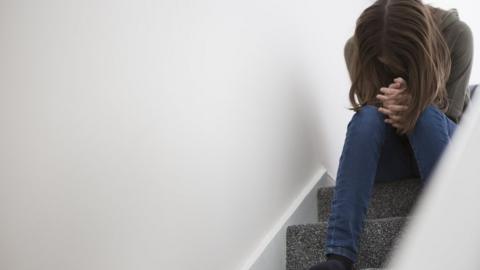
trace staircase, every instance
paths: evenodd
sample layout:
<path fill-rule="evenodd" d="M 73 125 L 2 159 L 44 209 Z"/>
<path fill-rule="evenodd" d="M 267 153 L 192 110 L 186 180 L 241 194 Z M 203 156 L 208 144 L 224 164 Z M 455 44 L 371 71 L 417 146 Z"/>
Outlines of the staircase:
<path fill-rule="evenodd" d="M 354 269 L 367 269 L 384 267 L 390 252 L 394 246 L 406 223 L 410 212 L 421 191 L 421 184 L 420 179 L 406 179 L 396 181 L 376 183 L 373 188 L 364 228 L 360 238 L 358 260 Z M 317 263 L 325 260 L 324 249 L 327 227 L 327 223 L 334 191 L 334 187 L 319 188 L 318 195 L 318 223 L 293 225 L 287 228 L 287 243 L 286 266 L 287 270 L 305 270 Z"/>

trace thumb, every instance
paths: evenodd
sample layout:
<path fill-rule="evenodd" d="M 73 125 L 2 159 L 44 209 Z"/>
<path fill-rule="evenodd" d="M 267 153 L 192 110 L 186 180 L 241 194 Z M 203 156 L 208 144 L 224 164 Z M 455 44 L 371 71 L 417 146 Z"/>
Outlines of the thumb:
<path fill-rule="evenodd" d="M 398 77 L 394 79 L 394 82 L 399 84 L 401 86 L 398 88 L 407 88 L 407 83 L 402 77 Z"/>

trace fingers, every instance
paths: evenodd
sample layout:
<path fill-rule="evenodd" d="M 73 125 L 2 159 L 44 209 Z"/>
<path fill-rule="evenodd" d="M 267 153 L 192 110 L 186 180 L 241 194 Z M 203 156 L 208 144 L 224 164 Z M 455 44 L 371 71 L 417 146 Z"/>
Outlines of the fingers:
<path fill-rule="evenodd" d="M 399 83 L 402 87 L 406 88 L 406 84 L 407 84 L 405 80 L 401 77 L 397 77 L 399 78 L 395 78 L 394 81 L 395 83 Z"/>
<path fill-rule="evenodd" d="M 397 129 L 402 127 L 401 124 L 400 124 L 396 121 L 394 121 L 390 119 L 386 118 L 388 119 L 385 119 L 385 122 L 390 124 L 394 127 L 397 128 Z"/>
<path fill-rule="evenodd" d="M 395 88 L 399 89 L 401 85 L 399 82 L 395 82 L 391 84 L 390 84 L 388 88 Z"/>
<path fill-rule="evenodd" d="M 400 105 L 392 104 L 390 105 L 385 105 L 385 107 L 389 110 L 393 112 L 402 112 L 407 110 L 408 108 L 408 106 L 404 105 Z"/>
<path fill-rule="evenodd" d="M 403 92 L 407 87 L 406 82 L 402 77 L 399 77 L 395 78 L 393 83 L 392 83 L 387 87 L 381 87 L 380 90 L 383 93 L 389 95 L 397 95 Z"/>
<path fill-rule="evenodd" d="M 391 120 L 399 121 L 403 118 L 402 117 L 396 114 L 396 112 L 386 108 L 380 107 L 378 110 L 382 113 L 388 116 Z"/>
<path fill-rule="evenodd" d="M 399 89 L 393 88 L 381 87 L 380 90 L 383 94 L 384 93 L 388 95 L 395 95 L 400 93 L 404 91 L 405 89 L 406 88 Z"/>
<path fill-rule="evenodd" d="M 410 104 L 411 100 L 411 96 L 403 96 L 405 97 L 401 97 L 398 102 L 400 103 L 398 104 Z"/>
<path fill-rule="evenodd" d="M 379 94 L 375 97 L 379 100 L 384 104 L 384 106 L 388 104 L 403 104 L 407 102 L 408 101 L 408 97 L 405 96 L 400 94 L 396 95 L 383 95 Z"/>
<path fill-rule="evenodd" d="M 398 104 L 397 100 L 394 99 L 388 96 L 384 95 L 377 95 L 377 99 L 382 103 L 382 107 L 387 107 L 393 105 Z"/>
<path fill-rule="evenodd" d="M 394 79 L 394 83 L 398 86 L 397 89 L 406 89 L 407 87 L 407 83 L 403 78 L 399 77 Z"/>
<path fill-rule="evenodd" d="M 383 94 L 376 95 L 376 98 L 382 102 L 383 106 L 377 109 L 382 113 L 388 117 L 383 120 L 399 130 L 401 130 L 403 127 L 402 121 L 404 116 L 402 116 L 401 112 L 407 111 L 409 102 L 411 98 L 410 93 L 407 92 L 406 82 L 403 78 L 399 77 L 394 79 L 394 82 L 387 87 L 381 87 L 380 90 Z"/>
<path fill-rule="evenodd" d="M 393 83 L 392 83 L 387 87 L 381 87 L 380 90 L 381 92 L 386 94 L 389 95 L 397 95 L 401 93 L 407 88 L 406 86 L 406 82 L 403 78 L 399 77 L 398 77 L 396 78 L 395 78 Z"/>
<path fill-rule="evenodd" d="M 390 104 L 399 104 L 406 105 L 410 103 L 411 99 L 411 95 L 407 92 L 402 92 L 406 89 L 396 89 L 393 91 L 399 91 L 395 94 L 377 94 L 376 97 L 378 100 L 382 102 L 384 106 Z M 388 88 L 386 89 L 390 89 L 392 88 Z M 381 88 L 384 89 L 386 88 Z"/>
<path fill-rule="evenodd" d="M 391 99 L 391 97 L 384 95 L 378 94 L 377 93 L 376 98 L 383 102 Z"/>
<path fill-rule="evenodd" d="M 394 122 L 398 122 L 403 118 L 399 116 L 394 114 L 390 114 L 389 117 L 390 120 Z"/>
<path fill-rule="evenodd" d="M 409 108 L 408 107 L 403 105 L 390 105 L 386 107 L 381 107 L 377 110 L 389 117 L 384 120 L 387 123 L 391 124 L 393 127 L 397 128 L 401 128 L 401 123 L 403 119 L 403 116 L 402 116 L 397 113 L 405 111 Z"/>

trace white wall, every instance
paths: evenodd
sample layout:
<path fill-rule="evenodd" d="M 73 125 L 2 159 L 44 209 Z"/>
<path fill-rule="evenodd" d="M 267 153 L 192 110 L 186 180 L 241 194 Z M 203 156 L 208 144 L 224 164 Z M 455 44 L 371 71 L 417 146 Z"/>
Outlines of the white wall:
<path fill-rule="evenodd" d="M 0 268 L 12 270 L 41 269 L 116 269 L 240 269 L 268 231 L 321 166 L 334 169 L 347 117 L 347 75 L 343 60 L 343 45 L 353 28 L 353 18 L 358 15 L 359 3 L 333 3 L 329 7 L 318 1 L 81 1 L 50 0 L 46 1 L 0 1 L 0 168 Z"/>

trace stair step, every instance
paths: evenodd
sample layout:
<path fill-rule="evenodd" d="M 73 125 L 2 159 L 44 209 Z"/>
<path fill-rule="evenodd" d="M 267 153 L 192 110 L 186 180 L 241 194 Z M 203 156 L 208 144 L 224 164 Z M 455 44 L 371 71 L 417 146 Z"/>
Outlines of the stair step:
<path fill-rule="evenodd" d="M 383 266 L 391 249 L 393 248 L 396 241 L 408 219 L 405 217 L 396 217 L 392 218 L 387 218 L 366 220 L 363 232 L 360 238 L 358 258 L 356 265 L 356 269 L 371 268 L 378 268 Z M 315 264 L 325 260 L 324 246 L 327 228 L 327 222 L 318 222 L 320 223 L 294 225 L 287 227 L 287 255 L 287 270 L 306 270 Z"/>
<path fill-rule="evenodd" d="M 408 216 L 418 197 L 421 191 L 421 180 L 417 178 L 384 182 L 378 182 L 374 184 L 371 198 L 367 213 L 367 219 L 375 219 L 393 217 L 403 217 Z M 318 207 L 318 221 L 327 221 L 330 213 L 331 203 L 334 192 L 334 187 L 319 188 L 317 195 Z"/>

